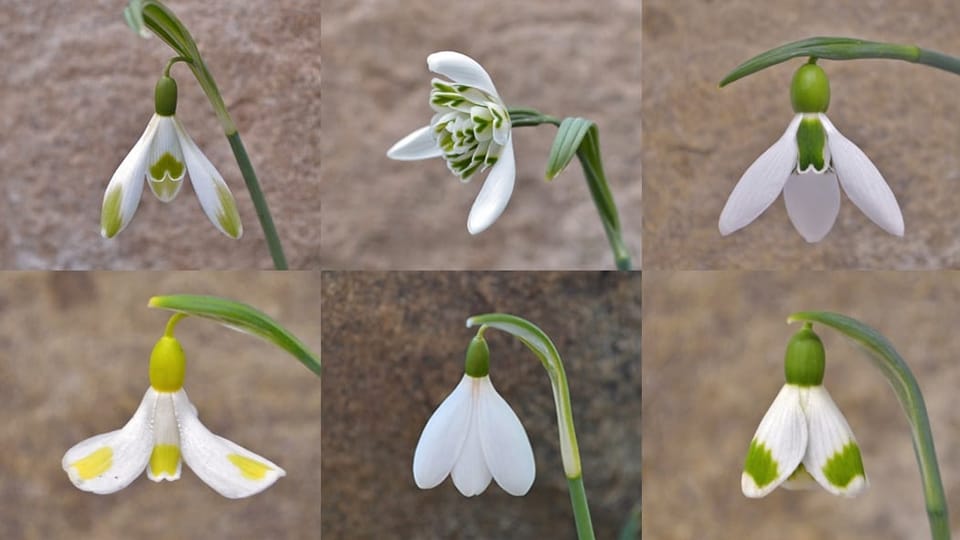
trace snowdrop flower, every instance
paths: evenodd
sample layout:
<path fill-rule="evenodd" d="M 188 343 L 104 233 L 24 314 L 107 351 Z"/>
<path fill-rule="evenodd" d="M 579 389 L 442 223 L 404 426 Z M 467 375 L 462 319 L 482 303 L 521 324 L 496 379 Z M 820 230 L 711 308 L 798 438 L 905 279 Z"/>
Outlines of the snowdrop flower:
<path fill-rule="evenodd" d="M 488 374 L 489 354 L 485 340 L 478 334 L 468 347 L 465 374 L 456 388 L 441 404 L 424 427 L 414 454 L 413 471 L 415 482 L 422 489 L 430 489 L 440 484 L 449 475 L 460 492 L 468 497 L 483 493 L 493 478 L 509 495 L 524 496 L 532 486 L 535 476 L 535 464 L 531 446 L 521 422 L 511 408 L 493 387 Z"/>
<path fill-rule="evenodd" d="M 139 204 L 144 183 L 148 184 L 156 197 L 164 202 L 171 202 L 180 191 L 187 173 L 203 210 L 218 230 L 232 238 L 241 238 L 242 226 L 233 195 L 220 174 L 192 140 L 176 117 L 177 87 L 173 78 L 164 76 L 157 83 L 155 97 L 155 112 L 141 137 L 121 163 L 111 179 L 104 194 L 101 218 L 101 235 L 111 239 L 130 223 Z"/>
<path fill-rule="evenodd" d="M 782 484 L 787 488 L 803 488 L 814 485 L 813 479 L 831 494 L 855 497 L 868 486 L 859 447 L 847 422 L 822 384 L 825 361 L 823 344 L 807 324 L 788 344 L 785 363 L 786 382 L 763 418 L 751 442 L 741 478 L 742 492 L 748 497 L 763 497 Z"/>
<path fill-rule="evenodd" d="M 478 234 L 492 225 L 505 209 L 512 193 L 516 172 L 509 113 L 487 72 L 473 59 L 457 52 L 443 51 L 429 55 L 427 61 L 429 70 L 448 78 L 451 82 L 435 78 L 432 82 L 430 104 L 435 113 L 429 124 L 407 135 L 388 150 L 387 156 L 396 160 L 417 160 L 443 156 L 448 168 L 464 182 L 469 181 L 474 174 L 492 168 L 470 211 L 467 227 L 470 234 Z"/>
<path fill-rule="evenodd" d="M 185 357 L 178 341 L 170 335 L 161 338 L 150 355 L 150 387 L 133 416 L 123 428 L 84 440 L 67 451 L 62 460 L 62 466 L 75 486 L 82 490 L 99 494 L 109 494 L 124 488 L 146 469 L 148 478 L 156 482 L 179 479 L 181 472 L 181 457 L 199 478 L 224 497 L 241 498 L 256 494 L 273 484 L 285 471 L 272 462 L 228 440 L 211 433 L 198 419 L 197 411 L 182 388 L 185 371 Z"/>
<path fill-rule="evenodd" d="M 904 232 L 903 218 L 895 196 L 876 167 L 860 149 L 837 130 L 825 114 L 829 104 L 830 92 L 828 79 L 820 67 L 809 62 L 798 70 L 792 82 L 791 95 L 795 115 L 782 137 L 749 167 L 732 192 L 720 216 L 719 229 L 722 235 L 728 235 L 750 224 L 772 204 L 782 191 L 789 219 L 804 239 L 812 243 L 822 240 L 831 229 L 839 212 L 840 200 L 839 184 L 852 202 L 871 220 L 890 234 L 902 236 Z"/>

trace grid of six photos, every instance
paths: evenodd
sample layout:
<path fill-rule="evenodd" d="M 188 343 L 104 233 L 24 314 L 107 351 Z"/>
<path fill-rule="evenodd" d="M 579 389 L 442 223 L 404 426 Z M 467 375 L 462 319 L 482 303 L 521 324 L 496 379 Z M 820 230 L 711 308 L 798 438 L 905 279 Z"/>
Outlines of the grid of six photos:
<path fill-rule="evenodd" d="M 0 538 L 584 539 L 949 539 L 960 522 L 947 508 L 960 499 L 960 413 L 953 399 L 960 381 L 952 314 L 960 311 L 958 194 L 960 123 L 951 121 L 960 71 L 960 7 L 950 0 L 728 0 L 608 0 L 550 3 L 308 0 L 95 0 L 66 12 L 53 0 L 13 0 L 0 5 L 0 123 L 9 135 L 0 146 L 7 195 L 0 200 L 0 344 Z"/>

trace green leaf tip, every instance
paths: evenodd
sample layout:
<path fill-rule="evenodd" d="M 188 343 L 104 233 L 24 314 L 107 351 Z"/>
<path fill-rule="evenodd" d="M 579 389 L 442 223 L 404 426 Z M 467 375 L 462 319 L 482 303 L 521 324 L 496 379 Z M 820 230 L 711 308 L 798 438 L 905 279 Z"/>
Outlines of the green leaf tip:
<path fill-rule="evenodd" d="M 181 294 L 177 295 L 155 296 L 149 300 L 148 307 L 168 310 L 184 314 L 213 320 L 232 329 L 257 336 L 277 346 L 291 354 L 318 376 L 322 375 L 320 358 L 307 348 L 302 342 L 273 319 L 259 310 L 248 305 L 214 296 Z"/>
<path fill-rule="evenodd" d="M 548 181 L 553 179 L 561 173 L 578 153 L 583 142 L 588 133 L 593 130 L 593 136 L 597 135 L 597 128 L 595 123 L 587 119 L 576 117 L 567 117 L 562 120 L 559 127 L 548 157 L 545 177 Z"/>

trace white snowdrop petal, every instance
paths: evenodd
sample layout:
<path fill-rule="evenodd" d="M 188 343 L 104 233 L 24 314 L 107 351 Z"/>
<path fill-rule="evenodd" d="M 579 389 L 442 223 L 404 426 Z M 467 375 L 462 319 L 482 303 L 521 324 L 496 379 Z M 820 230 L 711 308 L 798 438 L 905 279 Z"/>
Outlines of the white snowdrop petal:
<path fill-rule="evenodd" d="M 122 161 L 113 175 L 105 191 L 102 208 L 101 223 L 101 235 L 110 239 L 124 229 L 131 221 L 138 207 L 142 193 L 149 149 L 158 124 L 158 116 L 154 115 L 149 122 L 142 135 Z"/>
<path fill-rule="evenodd" d="M 176 197 L 182 187 L 187 168 L 184 162 L 184 157 L 177 131 L 177 122 L 175 117 L 156 115 L 157 121 L 156 132 L 149 147 L 145 178 L 155 196 L 163 202 L 170 202 Z"/>
<path fill-rule="evenodd" d="M 841 185 L 849 198 L 867 217 L 890 234 L 902 236 L 904 232 L 904 223 L 901 211 L 895 196 L 877 168 L 871 161 L 858 147 L 839 132 L 824 114 L 820 114 L 820 119 L 827 133 L 827 141 L 832 157 L 833 164 Z"/>
<path fill-rule="evenodd" d="M 211 433 L 199 420 L 195 409 L 182 389 L 173 394 L 174 408 L 180 428 L 181 449 L 183 460 L 199 478 L 224 497 L 231 498 L 241 498 L 256 494 L 270 486 L 286 474 L 284 470 L 274 463 L 224 438 Z"/>
<path fill-rule="evenodd" d="M 210 162 L 188 134 L 180 122 L 175 120 L 174 124 L 193 188 L 203 210 L 209 219 L 220 232 L 236 240 L 242 236 L 243 229 L 236 203 L 231 191 L 214 165 Z"/>
<path fill-rule="evenodd" d="M 804 456 L 808 440 L 807 427 L 800 401 L 800 387 L 786 383 L 777 395 L 761 422 L 752 440 L 745 463 L 741 481 L 742 492 L 748 497 L 762 497 L 770 493 L 794 472 Z"/>
<path fill-rule="evenodd" d="M 828 491 L 836 495 L 855 496 L 864 490 L 868 483 L 864 471 L 859 447 L 847 422 L 823 386 L 815 386 L 803 390 L 802 401 L 805 411 L 809 437 L 806 453 L 803 459 L 803 464 L 811 476 Z"/>
<path fill-rule="evenodd" d="M 796 135 L 802 115 L 797 114 L 793 119 L 780 139 L 762 154 L 747 170 L 738 182 L 726 203 L 719 219 L 719 229 L 722 235 L 728 235 L 750 224 L 772 204 L 780 194 L 792 171 L 796 168 L 798 153 Z"/>
<path fill-rule="evenodd" d="M 497 162 L 491 169 L 470 211 L 467 224 L 468 232 L 474 235 L 484 231 L 500 217 L 509 202 L 514 186 L 516 171 L 513 142 L 511 137 L 502 151 Z"/>
<path fill-rule="evenodd" d="M 516 496 L 525 495 L 531 488 L 535 478 L 535 463 L 532 448 L 522 423 L 509 405 L 495 389 L 487 376 L 480 380 L 476 414 L 478 422 L 480 441 L 487 466 L 495 480 L 506 492 Z"/>
<path fill-rule="evenodd" d="M 461 494 L 468 497 L 476 496 L 484 492 L 491 482 L 492 476 L 491 472 L 487 465 L 481 445 L 480 434 L 477 423 L 478 410 L 475 404 L 469 418 L 465 419 L 469 426 L 468 432 L 460 453 L 450 473 L 454 484 Z M 473 392 L 477 390 L 475 382 Z"/>
<path fill-rule="evenodd" d="M 414 454 L 413 471 L 415 482 L 422 489 L 430 489 L 440 484 L 450 473 L 463 447 L 469 428 L 468 420 L 472 413 L 473 403 L 471 378 L 465 374 L 453 391 L 440 405 L 429 419 L 421 434 Z"/>
<path fill-rule="evenodd" d="M 795 228 L 807 242 L 813 243 L 822 240 L 830 231 L 838 215 L 840 206 L 840 190 L 836 175 L 830 172 L 820 174 L 810 172 L 791 176 L 784 187 L 784 199 L 788 215 Z"/>
<path fill-rule="evenodd" d="M 127 486 L 143 472 L 149 460 L 154 440 L 152 427 L 154 410 L 158 393 L 151 388 L 147 391 L 133 416 L 122 429 L 95 436 L 78 443 L 67 451 L 62 460 L 62 466 L 75 486 L 81 490 L 101 494 L 113 493 Z"/>
<path fill-rule="evenodd" d="M 414 131 L 403 138 L 392 146 L 387 152 L 387 157 L 396 160 L 406 161 L 427 159 L 442 156 L 443 152 L 438 145 L 431 126 L 425 126 Z"/>
<path fill-rule="evenodd" d="M 450 51 L 441 51 L 429 55 L 427 61 L 428 67 L 430 71 L 444 76 L 456 83 L 472 86 L 498 98 L 500 97 L 489 75 L 481 65 L 473 59 L 461 53 Z"/>

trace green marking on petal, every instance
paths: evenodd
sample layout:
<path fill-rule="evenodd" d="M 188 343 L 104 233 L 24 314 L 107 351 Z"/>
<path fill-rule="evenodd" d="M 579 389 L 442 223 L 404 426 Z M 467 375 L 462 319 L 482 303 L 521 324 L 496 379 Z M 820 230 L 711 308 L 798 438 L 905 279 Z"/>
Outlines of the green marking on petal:
<path fill-rule="evenodd" d="M 754 439 L 751 443 L 744 465 L 744 472 L 750 475 L 758 487 L 761 488 L 768 485 L 778 477 L 779 464 L 773 459 L 771 451 L 761 442 Z"/>
<path fill-rule="evenodd" d="M 182 179 L 184 168 L 184 164 L 178 160 L 170 152 L 165 152 L 149 169 L 150 174 L 152 179 L 159 181 L 164 180 L 167 175 L 172 179 Z"/>
<path fill-rule="evenodd" d="M 824 156 L 826 145 L 826 133 L 818 117 L 814 116 L 805 116 L 800 122 L 797 133 L 798 157 L 798 170 L 802 172 L 810 168 L 818 172 L 825 172 L 826 166 Z"/>
<path fill-rule="evenodd" d="M 103 233 L 107 238 L 111 238 L 119 232 L 122 224 L 122 218 L 120 210 L 122 195 L 122 187 L 117 187 L 108 192 L 103 204 L 101 218 L 101 225 Z"/>
<path fill-rule="evenodd" d="M 239 238 L 242 232 L 242 227 L 237 207 L 231 193 L 227 187 L 222 184 L 217 184 L 216 188 L 218 197 L 220 204 L 220 208 L 217 213 L 217 221 L 226 233 L 233 238 Z"/>
<path fill-rule="evenodd" d="M 852 480 L 858 476 L 865 477 L 861 454 L 858 446 L 855 442 L 851 441 L 829 459 L 822 469 L 825 477 L 831 484 L 840 488 L 846 487 Z"/>

